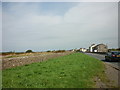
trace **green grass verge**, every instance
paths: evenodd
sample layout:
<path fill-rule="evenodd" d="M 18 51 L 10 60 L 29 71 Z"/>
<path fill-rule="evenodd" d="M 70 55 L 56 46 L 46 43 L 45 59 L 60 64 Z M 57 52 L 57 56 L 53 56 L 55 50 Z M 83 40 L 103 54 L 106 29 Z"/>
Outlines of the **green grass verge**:
<path fill-rule="evenodd" d="M 31 64 L 17 67 L 9 69 L 3 70 L 3 88 L 91 88 L 95 86 L 95 82 L 93 80 L 94 77 L 97 76 L 102 75 L 104 70 L 104 66 L 102 62 L 96 59 L 84 54 L 80 53 L 74 53 L 69 55 L 68 55 L 46 61 Z"/>

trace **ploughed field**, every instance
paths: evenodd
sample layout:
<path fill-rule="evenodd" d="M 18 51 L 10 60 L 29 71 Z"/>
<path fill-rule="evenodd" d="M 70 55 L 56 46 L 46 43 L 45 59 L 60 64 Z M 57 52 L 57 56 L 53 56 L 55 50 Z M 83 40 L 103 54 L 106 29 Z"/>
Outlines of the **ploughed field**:
<path fill-rule="evenodd" d="M 55 54 L 55 52 L 49 55 L 47 55 L 51 57 L 51 59 L 46 59 L 48 58 L 47 56 L 45 60 L 41 59 L 40 59 L 39 55 L 36 55 L 35 59 L 34 59 L 31 54 L 30 58 L 27 58 L 23 60 L 19 59 L 24 62 L 28 62 L 23 65 L 21 66 L 19 65 L 14 63 L 20 61 L 15 58 L 15 61 L 14 59 L 10 60 L 11 63 L 13 61 L 14 65 L 15 66 L 11 67 L 4 66 L 3 75 L 2 80 L 3 78 L 3 88 L 89 88 L 96 87 L 96 82 L 94 82 L 94 78 L 97 77 L 101 77 L 99 78 L 104 79 L 105 77 L 104 68 L 105 70 L 104 64 L 100 61 L 90 56 L 86 55 L 82 53 L 74 53 L 68 52 L 66 53 L 56 53 L 57 54 L 55 55 L 59 54 L 57 57 L 57 58 L 53 58 Z M 62 56 L 60 57 L 58 57 L 58 56 Z M 42 63 L 41 60 L 43 60 Z M 27 63 L 29 62 L 30 60 L 30 63 Z M 17 65 L 19 66 L 17 67 L 16 67 Z M 32 62 L 35 61 L 34 63 Z M 8 65 L 10 64 L 5 64 Z M 5 61 L 7 62 L 7 60 Z M 9 59 L 8 61 L 9 63 Z M 30 64 L 31 63 L 33 64 Z M 10 69 L 7 69 L 8 68 Z"/>
<path fill-rule="evenodd" d="M 57 53 L 47 52 L 32 53 L 28 53 L 18 54 L 13 54 L 3 55 L 2 60 L 2 69 L 5 69 L 18 66 L 29 64 L 36 62 L 39 62 L 47 60 L 51 58 L 55 58 L 61 56 L 67 55 L 73 52 L 66 51 L 66 52 Z"/>

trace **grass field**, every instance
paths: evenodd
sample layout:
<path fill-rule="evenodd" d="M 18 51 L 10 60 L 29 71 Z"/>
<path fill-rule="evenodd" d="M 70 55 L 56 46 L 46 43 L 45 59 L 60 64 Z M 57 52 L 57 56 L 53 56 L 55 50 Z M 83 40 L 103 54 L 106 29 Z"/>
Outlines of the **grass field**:
<path fill-rule="evenodd" d="M 104 66 L 102 62 L 96 59 L 81 53 L 74 53 L 69 55 L 68 55 L 53 59 L 41 62 L 17 67 L 9 69 L 3 70 L 3 88 L 40 88 L 90 88 L 95 87 L 95 83 L 92 79 L 96 76 L 104 76 Z"/>

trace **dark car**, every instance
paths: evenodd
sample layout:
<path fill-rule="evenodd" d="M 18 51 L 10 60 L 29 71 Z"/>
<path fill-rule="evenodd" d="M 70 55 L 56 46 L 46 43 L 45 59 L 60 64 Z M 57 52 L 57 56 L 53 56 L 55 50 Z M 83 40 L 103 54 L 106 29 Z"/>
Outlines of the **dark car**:
<path fill-rule="evenodd" d="M 111 51 L 110 53 L 109 51 L 105 57 L 105 60 L 108 61 L 120 61 L 120 51 Z"/>

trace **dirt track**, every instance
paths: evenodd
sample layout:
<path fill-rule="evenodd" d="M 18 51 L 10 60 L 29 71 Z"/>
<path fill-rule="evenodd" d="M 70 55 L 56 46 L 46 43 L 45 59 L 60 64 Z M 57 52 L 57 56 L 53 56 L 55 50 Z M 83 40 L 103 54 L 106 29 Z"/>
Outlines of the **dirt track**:
<path fill-rule="evenodd" d="M 117 70 L 105 63 L 104 64 L 106 69 L 104 71 L 107 77 L 105 81 L 103 81 L 98 77 L 97 76 L 94 80 L 95 83 L 96 81 L 96 87 L 99 88 L 116 88 L 120 87 L 119 78 L 120 73 L 119 75 L 120 71 Z"/>
<path fill-rule="evenodd" d="M 39 53 L 35 54 L 37 53 L 33 54 L 32 54 L 25 56 L 18 57 L 6 58 L 3 57 L 2 62 L 2 69 L 6 69 L 9 68 L 23 65 L 28 64 L 34 63 L 35 62 L 39 62 L 50 59 L 51 58 L 55 58 L 61 56 L 67 55 L 73 52 L 65 52 L 63 53 Z"/>

